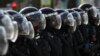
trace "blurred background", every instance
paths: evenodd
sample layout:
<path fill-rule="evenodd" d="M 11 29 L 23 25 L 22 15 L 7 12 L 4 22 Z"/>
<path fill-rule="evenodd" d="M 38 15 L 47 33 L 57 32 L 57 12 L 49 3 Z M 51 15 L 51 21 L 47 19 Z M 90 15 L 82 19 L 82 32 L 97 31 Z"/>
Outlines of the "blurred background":
<path fill-rule="evenodd" d="M 18 10 L 26 6 L 33 6 L 39 8 L 44 7 L 48 7 L 48 6 L 56 9 L 60 8 L 61 9 L 71 8 L 79 6 L 80 4 L 87 3 L 95 5 L 95 6 L 100 8 L 100 0 L 0 0 L 0 8 L 3 9 L 13 9 Z"/>

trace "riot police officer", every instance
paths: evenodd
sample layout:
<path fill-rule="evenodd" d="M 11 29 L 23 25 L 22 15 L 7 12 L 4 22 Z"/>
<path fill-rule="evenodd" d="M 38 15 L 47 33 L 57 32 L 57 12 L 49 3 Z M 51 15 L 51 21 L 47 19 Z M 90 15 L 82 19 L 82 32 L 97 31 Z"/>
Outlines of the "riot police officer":
<path fill-rule="evenodd" d="M 62 14 L 61 12 L 62 25 L 61 29 L 59 33 L 59 35 L 62 41 L 63 45 L 62 56 L 75 56 L 73 45 L 73 39 L 72 34 L 75 32 L 76 28 L 76 22 L 72 14 L 72 13 L 67 12 L 63 12 Z"/>
<path fill-rule="evenodd" d="M 87 28 L 88 22 L 88 16 L 86 12 L 85 13 L 82 9 L 76 8 L 72 8 L 76 11 L 79 12 L 80 16 L 81 14 L 81 26 L 80 24 L 79 29 L 82 35 L 82 40 L 79 46 L 80 46 L 79 49 L 81 55 L 86 55 L 82 53 L 85 53 L 83 51 L 85 50 L 83 46 L 88 42 L 88 26 Z"/>
<path fill-rule="evenodd" d="M 49 7 L 43 7 L 45 8 L 41 8 L 40 11 L 45 15 L 46 19 L 46 24 L 47 24 L 46 28 L 42 33 L 42 35 L 46 38 L 44 39 L 48 40 L 49 43 L 51 48 L 50 56 L 62 56 L 62 44 L 60 38 L 58 36 L 58 32 L 61 27 L 62 23 L 60 15 L 53 9 Z"/>
<path fill-rule="evenodd" d="M 28 42 L 29 47 L 30 51 L 30 55 L 35 56 L 50 56 L 50 47 L 48 41 L 44 39 L 44 38 L 41 34 L 41 32 L 45 29 L 46 25 L 46 21 L 44 16 L 41 11 L 34 7 L 26 7 L 22 9 L 21 9 L 19 13 L 21 13 L 26 17 L 29 22 L 30 20 L 35 30 L 35 35 L 34 39 L 33 39 L 29 41 Z"/>
<path fill-rule="evenodd" d="M 20 55 L 18 56 L 23 55 L 27 55 L 28 56 L 29 55 L 27 46 L 25 42 L 25 39 L 28 39 L 23 36 L 28 35 L 29 35 L 30 31 L 29 26 L 30 28 L 29 24 L 30 25 L 26 18 L 27 17 L 24 17 L 21 13 L 20 15 L 17 11 L 11 10 L 7 10 L 4 12 L 8 13 L 11 18 L 12 21 L 16 21 L 18 25 L 18 32 L 17 30 L 18 34 L 18 37 L 17 35 L 18 39 L 13 43 L 14 42 L 10 42 L 9 46 L 10 46 L 8 53 L 6 56 L 13 55 L 13 56 L 16 55 Z M 30 38 L 30 37 L 29 36 L 29 38 Z M 19 47 L 20 47 L 20 48 L 19 49 Z M 23 51 L 24 51 L 24 52 L 23 53 Z"/>
<path fill-rule="evenodd" d="M 87 34 L 89 34 L 88 38 L 89 40 L 89 44 L 87 45 L 89 50 L 90 47 L 90 49 L 88 53 L 87 56 L 91 55 L 95 55 L 96 51 L 97 46 L 98 48 L 97 43 L 96 35 L 96 31 L 95 27 L 99 25 L 99 20 L 98 16 L 97 9 L 96 7 L 90 4 L 83 4 L 79 6 L 79 8 L 85 11 L 86 12 L 87 12 L 89 19 L 88 29 L 89 33 Z M 91 47 L 92 47 L 92 48 L 91 49 Z M 94 48 L 93 49 L 93 47 L 94 47 Z M 91 51 L 91 52 L 90 53 L 90 51 Z"/>
<path fill-rule="evenodd" d="M 73 38 L 69 40 L 71 40 L 71 42 L 74 42 L 72 43 L 73 44 L 72 46 L 66 43 L 68 41 L 65 39 L 64 38 L 67 38 L 63 36 L 63 38 L 60 35 L 63 45 L 64 48 L 62 49 L 62 56 L 66 56 L 67 55 L 67 56 L 70 56 L 72 53 L 74 56 L 76 56 L 77 53 L 77 51 L 75 51 L 78 48 L 75 46 L 76 45 L 76 41 L 75 42 Z M 61 19 L 63 19 L 63 16 L 65 14 L 65 16 L 64 17 L 67 16 L 66 14 L 68 14 L 68 11 L 60 9 L 56 10 L 59 13 L 59 15 L 61 15 L 62 16 Z M 63 26 L 65 26 L 64 24 Z M 66 33 L 68 35 L 68 33 Z M 66 44 L 64 44 L 65 42 Z M 68 47 L 69 45 L 70 47 Z M 61 27 L 64 28 L 64 27 Z M 67 49 L 67 48 L 69 48 Z M 69 19 L 70 20 L 70 19 Z M 73 20 L 73 19 L 72 19 Z M 66 29 L 65 29 L 66 30 Z M 64 32 L 63 32 L 64 33 Z M 71 32 L 70 33 L 71 33 Z M 62 34 L 61 35 L 62 35 Z M 64 35 L 65 35 L 65 34 Z M 71 34 L 72 35 L 72 34 Z M 75 38 L 76 39 L 76 38 Z M 67 47 L 66 46 L 67 46 Z M 70 51 L 69 51 L 70 50 Z M 77 56 L 78 56 L 78 55 Z"/>
<path fill-rule="evenodd" d="M 73 34 L 73 40 L 74 46 L 73 44 L 74 51 L 76 56 L 80 56 L 79 50 L 79 46 L 83 41 L 83 37 L 81 32 L 79 28 L 81 24 L 81 19 L 82 21 L 81 16 L 77 11 L 76 11 L 72 9 L 66 9 L 66 12 L 67 10 L 70 14 L 71 12 L 73 16 L 76 21 L 76 23 L 77 27 L 75 32 Z"/>
<path fill-rule="evenodd" d="M 0 11 L 0 54 L 1 56 L 6 54 L 8 50 L 8 40 L 12 41 L 12 37 L 13 39 L 12 35 L 13 37 L 13 28 L 14 30 L 12 22 L 7 14 L 3 12 L 5 11 L 1 10 Z"/>

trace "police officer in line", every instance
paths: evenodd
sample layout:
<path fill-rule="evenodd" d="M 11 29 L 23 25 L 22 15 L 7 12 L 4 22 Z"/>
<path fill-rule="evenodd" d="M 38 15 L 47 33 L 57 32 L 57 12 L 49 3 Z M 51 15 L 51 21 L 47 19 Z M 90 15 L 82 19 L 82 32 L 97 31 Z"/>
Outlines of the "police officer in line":
<path fill-rule="evenodd" d="M 67 12 L 63 12 L 62 14 L 61 12 L 62 25 L 62 27 L 60 31 L 59 30 L 59 35 L 62 41 L 63 45 L 62 56 L 75 56 L 74 50 L 73 47 L 73 39 L 72 34 L 75 32 L 76 28 L 76 22 L 72 14 L 72 13 Z"/>
<path fill-rule="evenodd" d="M 73 16 L 76 21 L 77 27 L 77 29 L 74 34 L 74 37 L 78 39 L 77 40 L 78 45 L 82 42 L 82 38 L 83 38 L 79 29 L 79 27 L 81 24 L 81 18 L 80 14 L 76 11 L 75 11 L 72 9 L 68 9 L 65 11 L 69 11 L 67 12 L 72 13 Z"/>
<path fill-rule="evenodd" d="M 1 13 L 0 14 L 1 21 L 0 19 L 1 22 L 0 25 L 1 25 L 0 29 L 1 33 L 0 32 L 1 36 L 1 45 L 2 43 L 0 51 L 0 55 L 5 55 L 7 52 L 9 46 L 8 45 L 8 41 L 15 42 L 17 38 L 18 34 L 17 36 L 18 31 L 17 33 L 18 29 L 17 28 L 17 22 L 16 21 L 12 21 L 9 15 L 2 10 L 0 10 Z"/>
<path fill-rule="evenodd" d="M 88 35 L 87 30 L 88 20 L 88 16 L 86 12 L 85 13 L 82 9 L 76 8 L 72 8 L 76 11 L 79 12 L 79 13 L 81 17 L 81 26 L 80 24 L 79 29 L 81 32 L 85 43 L 85 40 L 88 41 L 86 40 L 88 36 L 87 33 Z M 84 33 L 85 30 L 86 33 Z"/>
<path fill-rule="evenodd" d="M 72 52 L 74 53 L 74 56 L 80 56 L 80 54 L 78 48 L 78 44 L 77 43 L 78 39 L 75 37 L 73 38 L 72 39 L 73 45 L 72 49 L 73 48 Z M 77 13 L 76 13 L 72 10 L 73 13 L 72 14 L 74 18 L 76 20 L 77 20 L 76 22 L 80 24 L 82 23 L 78 21 L 80 21 L 81 21 L 81 19 L 78 15 Z M 56 10 L 59 14 L 67 12 L 65 13 L 68 13 L 68 11 L 60 9 L 59 9 L 57 10 Z M 75 30 L 74 34 L 76 32 Z M 73 14 L 74 14 L 75 15 L 73 15 Z M 78 20 L 78 19 L 79 19 L 80 20 Z M 72 35 L 73 35 L 73 34 L 72 33 Z M 79 34 L 78 33 L 78 35 L 79 35 Z"/>
<path fill-rule="evenodd" d="M 96 49 L 99 47 L 97 43 L 98 43 L 98 41 L 96 37 L 96 28 L 99 24 L 100 18 L 99 20 L 98 15 L 97 8 L 96 7 L 90 4 L 83 4 L 79 6 L 79 8 L 85 11 L 86 12 L 87 12 L 89 19 L 88 29 L 89 33 L 88 31 L 89 37 L 88 35 L 89 43 L 87 45 L 87 50 L 88 48 L 87 52 L 88 50 L 87 56 L 93 56 L 98 54 L 96 52 L 98 51 Z"/>
<path fill-rule="evenodd" d="M 99 41 L 99 27 L 98 29 L 100 22 L 100 11 L 94 6 L 90 4 L 83 4 L 78 7 L 80 8 L 76 8 L 64 10 L 55 10 L 49 7 L 40 8 L 42 9 L 38 10 L 37 8 L 33 7 L 26 7 L 22 9 L 21 9 L 19 13 L 13 10 L 7 10 L 5 11 L 1 10 L 0 12 L 1 12 L 0 16 L 1 20 L 0 26 L 1 36 L 1 42 L 0 55 L 3 55 L 7 53 L 7 54 L 6 56 L 16 56 L 14 55 L 21 56 L 98 56 L 99 54 L 99 48 L 98 50 L 99 44 L 98 45 Z M 9 48 L 8 53 L 7 52 L 8 47 L 8 43 L 9 43 Z M 8 39 L 10 41 L 8 42 L 7 42 Z"/>
<path fill-rule="evenodd" d="M 11 56 L 12 54 L 12 56 L 16 55 L 20 55 L 18 56 L 23 55 L 29 55 L 28 52 L 27 48 L 28 49 L 25 45 L 26 44 L 25 41 L 26 38 L 22 36 L 27 35 L 29 35 L 30 31 L 29 27 L 29 23 L 25 17 L 21 14 L 20 15 L 17 11 L 11 10 L 5 10 L 5 13 L 9 14 L 9 16 L 10 16 L 12 21 L 16 21 L 18 26 L 16 27 L 18 27 L 18 31 L 16 31 L 18 35 L 16 39 L 15 40 L 14 38 L 15 42 L 10 42 L 9 40 L 9 50 L 6 56 Z M 16 28 L 15 27 L 15 29 L 16 29 Z M 23 53 L 23 51 L 24 51 L 24 52 Z"/>
<path fill-rule="evenodd" d="M 76 23 L 77 27 L 75 32 L 73 34 L 73 44 L 74 52 L 76 56 L 80 56 L 79 50 L 78 46 L 82 43 L 83 39 L 82 33 L 81 33 L 79 28 L 81 24 L 81 19 L 82 21 L 81 16 L 78 12 L 73 10 L 74 9 L 66 9 L 67 12 L 72 13 L 73 16 L 76 21 Z"/>
<path fill-rule="evenodd" d="M 62 56 L 62 44 L 60 38 L 58 36 L 58 32 L 62 25 L 62 21 L 60 15 L 53 9 L 49 7 L 43 7 L 45 8 L 41 8 L 40 10 L 45 16 L 46 20 L 46 24 L 47 24 L 46 28 L 42 33 L 42 34 L 47 41 L 48 41 L 51 48 L 50 56 Z"/>
<path fill-rule="evenodd" d="M 3 10 L 0 10 L 0 54 L 1 56 L 5 55 L 7 52 L 8 51 L 8 40 L 10 40 L 10 41 L 12 40 L 12 36 L 14 35 L 12 33 L 13 32 L 13 25 L 9 17 L 7 14 L 5 14 Z M 11 23 L 10 25 L 9 23 Z M 12 28 L 10 29 L 10 28 Z M 9 27 L 10 26 L 10 27 Z M 12 29 L 12 30 L 11 30 Z M 9 33 L 8 33 L 9 32 Z"/>
<path fill-rule="evenodd" d="M 44 30 L 46 26 L 46 22 L 45 17 L 42 13 L 41 11 L 34 7 L 26 7 L 22 9 L 21 9 L 19 13 L 21 13 L 26 16 L 26 17 L 29 22 L 30 20 L 35 30 L 35 37 L 31 40 L 27 41 L 27 45 L 29 45 L 29 51 L 31 56 L 50 56 L 50 52 L 51 50 L 50 46 L 48 42 L 44 37 L 45 36 L 41 35 L 42 31 Z"/>
<path fill-rule="evenodd" d="M 100 25 L 96 27 L 96 38 L 98 39 L 98 43 L 100 47 L 100 40 L 99 36 L 100 38 L 100 33 L 99 28 L 100 30 Z M 97 9 L 98 13 L 98 17 L 100 20 L 100 9 L 99 8 Z M 100 56 L 100 50 L 99 52 L 100 48 L 98 48 L 98 52 Z"/>
<path fill-rule="evenodd" d="M 73 14 L 75 21 L 76 19 L 77 27 L 77 28 L 74 34 L 73 35 L 73 40 L 74 44 L 73 48 L 74 48 L 77 56 L 81 56 L 79 51 L 79 47 L 83 42 L 84 39 L 82 33 L 80 29 L 80 27 L 82 23 L 82 18 L 79 12 L 75 11 L 73 13 L 72 11 L 72 16 Z"/>
<path fill-rule="evenodd" d="M 9 43 L 9 47 L 10 47 L 10 42 L 12 42 L 12 43 L 16 42 L 18 36 L 18 25 L 17 25 L 17 22 L 12 20 L 12 18 L 10 17 L 10 15 L 4 11 L 2 10 L 0 11 L 1 12 L 1 26 L 3 24 L 4 27 L 5 27 L 6 30 L 6 34 L 5 35 L 9 42 L 6 41 L 7 42 L 6 44 L 7 46 L 4 47 L 3 49 L 6 47 L 6 49 L 5 50 L 1 50 L 5 52 L 1 52 L 1 53 L 6 53 L 6 52 L 8 53 L 9 52 L 9 49 L 8 52 L 7 51 L 8 44 L 7 43 Z M 3 32 L 2 34 L 4 34 L 4 32 L 2 31 Z M 4 36 L 2 35 L 2 37 Z M 7 33 L 7 36 L 6 36 Z M 4 29 L 3 29 L 4 30 Z M 6 39 L 5 39 L 6 40 Z M 3 44 L 2 44 L 3 45 Z M 2 47 L 3 47 L 3 46 Z"/>
<path fill-rule="evenodd" d="M 85 12 L 81 9 L 77 8 L 73 8 L 73 10 L 77 11 L 77 13 L 78 11 L 81 17 L 81 24 L 78 29 L 79 29 L 82 36 L 83 37 L 78 39 L 80 39 L 80 43 L 79 41 L 80 44 L 78 44 L 79 48 L 78 46 L 79 50 L 80 55 L 84 55 L 81 53 L 85 53 L 82 51 L 86 50 L 84 49 L 84 45 L 88 42 L 88 27 L 87 29 L 88 21 L 88 16 L 86 12 Z"/>

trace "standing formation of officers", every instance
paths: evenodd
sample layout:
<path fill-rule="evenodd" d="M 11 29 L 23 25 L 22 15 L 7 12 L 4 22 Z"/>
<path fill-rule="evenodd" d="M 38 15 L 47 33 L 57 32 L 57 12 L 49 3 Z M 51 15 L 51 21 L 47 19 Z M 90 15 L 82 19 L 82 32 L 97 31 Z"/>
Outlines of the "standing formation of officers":
<path fill-rule="evenodd" d="M 76 8 L 66 9 L 54 9 L 49 7 L 45 7 L 40 9 L 38 9 L 34 7 L 29 6 L 22 9 L 18 12 L 13 10 L 0 10 L 0 55 L 3 56 L 100 56 L 100 9 L 90 4 L 83 4 Z"/>

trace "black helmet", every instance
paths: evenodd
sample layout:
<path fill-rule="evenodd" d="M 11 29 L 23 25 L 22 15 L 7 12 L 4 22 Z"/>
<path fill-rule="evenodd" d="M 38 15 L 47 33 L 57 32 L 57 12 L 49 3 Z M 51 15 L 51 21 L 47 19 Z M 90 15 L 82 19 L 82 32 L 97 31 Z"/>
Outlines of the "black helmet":
<path fill-rule="evenodd" d="M 74 32 L 76 29 L 76 21 L 73 16 L 72 13 L 64 12 L 62 13 L 61 14 L 62 24 L 63 26 L 62 27 L 70 26 L 69 27 L 68 29 L 72 32 Z"/>
<path fill-rule="evenodd" d="M 6 54 L 8 50 L 8 44 L 7 37 L 6 33 L 7 35 L 5 28 L 2 26 L 0 26 L 0 55 L 3 56 L 1 55 L 6 55 Z"/>
<path fill-rule="evenodd" d="M 56 29 L 60 29 L 62 24 L 61 18 L 59 14 L 54 10 L 53 9 L 48 7 L 43 7 L 45 8 L 41 8 L 40 10 L 42 13 L 43 14 L 44 14 L 46 19 L 47 27 L 51 27 Z"/>
<path fill-rule="evenodd" d="M 26 36 L 27 34 L 28 38 L 33 38 L 34 36 L 34 29 L 31 23 L 32 22 L 29 22 L 26 18 L 26 17 L 19 13 L 13 10 L 6 10 L 7 13 L 12 17 L 13 17 L 12 20 L 16 21 L 18 24 L 18 28 L 19 32 L 18 30 L 20 36 L 21 35 L 25 35 Z"/>
<path fill-rule="evenodd" d="M 59 15 L 60 14 L 67 11 L 64 10 L 62 9 L 56 9 L 56 11 Z"/>
<path fill-rule="evenodd" d="M 90 24 L 94 25 L 98 25 L 100 20 L 98 17 L 98 12 L 96 7 L 90 4 L 83 4 L 78 7 L 88 13 L 89 21 Z"/>
<path fill-rule="evenodd" d="M 14 21 L 16 21 L 18 25 L 19 35 L 29 35 L 29 27 L 28 22 L 26 18 L 27 17 L 25 17 L 21 14 L 13 10 L 7 10 L 4 12 L 6 12 L 12 17 Z"/>
<path fill-rule="evenodd" d="M 35 30 L 35 31 L 40 30 L 44 30 L 46 26 L 46 21 L 44 16 L 41 12 L 41 10 L 40 12 L 37 8 L 33 7 L 26 7 L 22 9 L 21 9 L 19 13 L 23 14 L 25 16 L 27 17 L 25 18 L 29 19 L 27 20 L 32 22 L 30 23 L 32 23 Z"/>
<path fill-rule="evenodd" d="M 92 10 L 93 5 L 89 4 L 81 4 L 81 6 L 80 4 L 78 8 L 83 9 L 81 10 L 87 11 L 91 8 Z"/>
<path fill-rule="evenodd" d="M 81 9 L 77 8 L 74 8 L 72 9 L 80 13 L 81 19 L 82 24 L 87 25 L 88 23 L 88 16 L 86 12 Z"/>
<path fill-rule="evenodd" d="M 76 12 L 72 12 L 72 14 L 74 18 L 76 21 L 77 25 L 81 25 L 81 16 L 78 12 L 74 11 Z"/>
<path fill-rule="evenodd" d="M 65 11 L 70 13 L 75 12 L 73 9 L 66 9 Z"/>
<path fill-rule="evenodd" d="M 81 25 L 81 15 L 76 11 L 72 9 L 66 9 L 66 12 L 67 10 L 70 14 L 71 12 L 73 16 L 76 21 L 77 25 Z"/>

